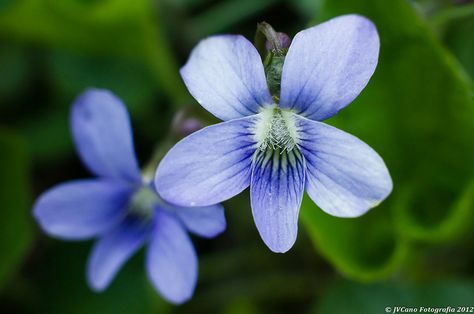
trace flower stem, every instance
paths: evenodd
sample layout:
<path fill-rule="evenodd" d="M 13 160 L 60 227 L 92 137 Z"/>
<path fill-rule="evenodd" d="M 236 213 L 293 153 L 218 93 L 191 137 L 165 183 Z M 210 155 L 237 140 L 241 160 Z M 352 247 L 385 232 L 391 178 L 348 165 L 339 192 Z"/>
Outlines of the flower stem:
<path fill-rule="evenodd" d="M 142 176 L 145 182 L 150 182 L 153 180 L 155 172 L 161 160 L 172 147 L 175 143 L 174 136 L 170 134 L 164 140 L 159 142 L 156 146 L 148 163 L 143 167 L 142 172 Z"/>

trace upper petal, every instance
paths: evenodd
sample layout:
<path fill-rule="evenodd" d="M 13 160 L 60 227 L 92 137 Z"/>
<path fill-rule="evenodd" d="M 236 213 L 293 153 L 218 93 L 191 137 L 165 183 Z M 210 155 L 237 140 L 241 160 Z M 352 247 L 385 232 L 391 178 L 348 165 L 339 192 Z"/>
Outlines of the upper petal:
<path fill-rule="evenodd" d="M 253 136 L 253 127 L 256 116 L 252 116 L 233 120 L 210 126 L 192 134 L 179 142 L 168 152 L 159 165 L 155 177 L 155 187 L 162 198 L 171 203 L 183 206 L 206 206 L 216 204 L 228 199 L 244 190 L 249 185 L 250 179 L 251 157 L 255 149 L 256 142 Z"/>
<path fill-rule="evenodd" d="M 183 227 L 175 217 L 163 211 L 157 211 L 155 219 L 155 226 L 150 245 L 147 252 L 146 265 L 146 270 L 151 281 L 157 290 L 161 293 L 164 298 L 173 303 L 182 303 L 190 299 L 193 294 L 197 282 L 198 262 L 194 247 L 188 235 Z"/>
<path fill-rule="evenodd" d="M 107 90 L 89 89 L 79 96 L 73 105 L 71 117 L 72 131 L 75 143 L 79 154 L 82 160 L 93 173 L 99 176 L 117 179 L 137 182 L 141 182 L 141 177 L 133 146 L 132 133 L 128 113 L 121 100 Z"/>
<path fill-rule="evenodd" d="M 88 281 L 91 288 L 97 291 L 103 291 L 110 283 L 124 263 L 142 246 L 149 233 L 149 227 L 141 221 L 130 219 L 126 219 L 113 230 L 105 235 L 98 241 L 94 247 L 88 262 L 87 275 Z"/>
<path fill-rule="evenodd" d="M 379 49 L 379 39 L 377 31 L 373 23 L 366 18 L 358 15 L 345 15 L 330 20 L 326 22 L 300 32 L 296 35 L 290 47 L 283 66 L 282 75 L 280 104 L 281 108 L 293 109 L 297 113 L 314 120 L 323 120 L 329 118 L 353 101 L 367 84 L 377 65 Z"/>
<path fill-rule="evenodd" d="M 108 230 L 116 224 L 122 219 L 126 204 L 132 192 L 132 188 L 126 185 L 106 180 L 78 180 L 61 184 L 52 188 L 41 195 L 36 202 L 33 212 L 36 219 L 44 231 L 53 236 L 66 239 L 83 239 L 99 235 Z"/>
<path fill-rule="evenodd" d="M 300 139 L 299 145 L 305 158 L 307 166 L 307 193 L 320 208 L 329 214 L 340 217 L 354 217 L 359 216 L 378 204 L 389 195 L 392 189 L 392 181 L 388 170 L 381 157 L 371 148 L 366 144 L 353 136 L 326 124 L 299 117 L 297 122 Z"/>
<path fill-rule="evenodd" d="M 287 152 L 280 153 L 279 150 L 272 150 L 268 148 L 266 152 L 258 151 L 255 157 L 252 168 L 251 191 L 251 203 L 253 216 L 258 230 L 263 240 L 270 249 L 275 252 L 286 252 L 292 247 L 297 237 L 298 221 L 298 216 L 304 190 L 305 174 L 305 162 L 303 157 L 297 148 Z"/>
<path fill-rule="evenodd" d="M 257 113 L 261 106 L 273 103 L 267 85 L 263 65 L 256 49 L 247 39 L 239 35 L 224 35 L 210 37 L 201 41 L 193 50 L 188 61 L 181 70 L 182 77 L 189 91 L 198 102 L 207 110 L 217 117 L 223 120 L 229 120 Z"/>
<path fill-rule="evenodd" d="M 188 230 L 197 235 L 208 238 L 214 237 L 223 232 L 226 228 L 226 221 L 224 213 L 224 209 L 221 204 L 202 207 L 182 207 L 174 206 L 175 212 L 178 217 Z"/>

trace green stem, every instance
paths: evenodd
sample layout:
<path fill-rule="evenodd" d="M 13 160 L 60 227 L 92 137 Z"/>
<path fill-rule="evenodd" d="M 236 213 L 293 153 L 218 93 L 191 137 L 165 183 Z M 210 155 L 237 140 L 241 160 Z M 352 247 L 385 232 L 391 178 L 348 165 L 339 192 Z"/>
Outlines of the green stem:
<path fill-rule="evenodd" d="M 150 182 L 153 180 L 156 169 L 158 166 L 160 161 L 173 146 L 176 141 L 172 135 L 168 135 L 164 140 L 159 142 L 156 146 L 148 163 L 143 167 L 142 171 L 142 175 L 145 182 Z"/>

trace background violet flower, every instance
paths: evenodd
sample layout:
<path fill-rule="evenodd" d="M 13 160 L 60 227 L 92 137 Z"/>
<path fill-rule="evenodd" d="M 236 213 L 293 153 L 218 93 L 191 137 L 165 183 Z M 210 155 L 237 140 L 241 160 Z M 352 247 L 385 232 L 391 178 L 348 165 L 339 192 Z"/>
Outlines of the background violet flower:
<path fill-rule="evenodd" d="M 159 194 L 167 201 L 185 206 L 205 206 L 229 199 L 250 186 L 251 204 L 254 220 L 264 242 L 273 252 L 284 252 L 290 249 L 296 240 L 299 209 L 305 189 L 312 200 L 325 212 L 338 217 L 355 217 L 363 214 L 386 198 L 393 188 L 388 170 L 379 155 L 367 145 L 355 137 L 319 121 L 327 119 L 352 102 L 367 84 L 376 67 L 379 49 L 379 38 L 375 27 L 371 21 L 359 15 L 345 15 L 300 32 L 292 40 L 283 65 L 281 81 L 281 94 L 270 95 L 261 58 L 252 44 L 242 36 L 227 35 L 211 37 L 200 42 L 192 52 L 188 62 L 181 70 L 182 77 L 191 94 L 207 110 L 225 122 L 205 128 L 183 139 L 165 157 L 156 172 L 155 183 Z"/>
<path fill-rule="evenodd" d="M 170 302 L 181 303 L 189 299 L 192 295 L 196 284 L 198 263 L 195 251 L 186 229 L 200 236 L 212 237 L 225 230 L 226 224 L 222 206 L 216 205 L 194 208 L 173 206 L 161 200 L 149 183 L 143 182 L 135 155 L 129 117 L 125 107 L 119 99 L 108 91 L 92 89 L 82 94 L 73 105 L 71 120 L 73 137 L 80 156 L 85 164 L 98 178 L 67 182 L 54 187 L 40 196 L 34 207 L 34 216 L 44 231 L 54 237 L 70 240 L 81 240 L 95 237 L 99 238 L 91 254 L 87 270 L 87 278 L 92 290 L 101 291 L 108 286 L 120 268 L 139 248 L 148 243 L 146 262 L 147 274 L 155 288 Z"/>

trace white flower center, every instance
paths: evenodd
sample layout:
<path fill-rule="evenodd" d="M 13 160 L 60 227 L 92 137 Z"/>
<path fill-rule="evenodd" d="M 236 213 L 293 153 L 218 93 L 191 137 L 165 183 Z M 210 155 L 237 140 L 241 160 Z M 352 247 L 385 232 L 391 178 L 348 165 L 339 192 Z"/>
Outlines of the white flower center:
<path fill-rule="evenodd" d="M 136 216 L 146 221 L 152 218 L 154 212 L 154 208 L 156 204 L 160 201 L 158 195 L 147 186 L 144 186 L 135 191 L 129 202 L 128 209 L 128 214 Z"/>
<path fill-rule="evenodd" d="M 255 126 L 255 138 L 257 142 L 258 149 L 264 151 L 268 148 L 275 150 L 279 148 L 282 154 L 285 150 L 290 151 L 296 146 L 298 141 L 297 130 L 294 115 L 292 112 L 275 107 L 270 107 L 262 110 L 259 115 L 260 119 Z"/>

